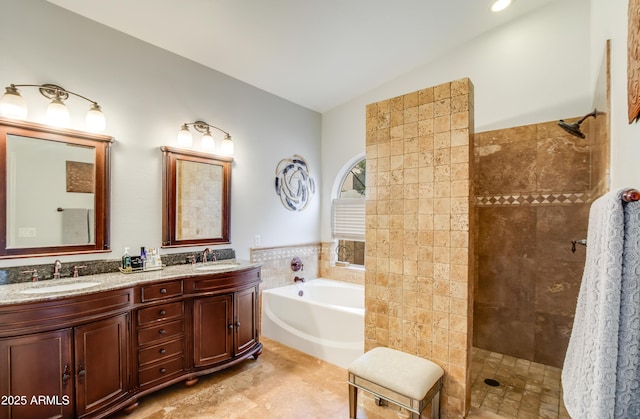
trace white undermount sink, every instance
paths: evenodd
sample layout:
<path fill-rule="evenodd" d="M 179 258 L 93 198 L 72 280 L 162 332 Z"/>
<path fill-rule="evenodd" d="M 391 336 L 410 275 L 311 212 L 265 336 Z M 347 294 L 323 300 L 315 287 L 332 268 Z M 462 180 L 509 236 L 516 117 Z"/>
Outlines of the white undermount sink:
<path fill-rule="evenodd" d="M 25 294 L 41 294 L 61 292 L 71 291 L 89 288 L 96 286 L 101 284 L 98 282 L 82 282 L 76 283 L 45 286 L 35 288 L 31 288 L 20 291 L 20 293 Z"/>
<path fill-rule="evenodd" d="M 237 263 L 218 263 L 220 264 L 215 264 L 200 266 L 196 267 L 195 270 L 200 271 L 215 271 L 229 269 L 235 268 L 239 266 L 239 264 Z"/>

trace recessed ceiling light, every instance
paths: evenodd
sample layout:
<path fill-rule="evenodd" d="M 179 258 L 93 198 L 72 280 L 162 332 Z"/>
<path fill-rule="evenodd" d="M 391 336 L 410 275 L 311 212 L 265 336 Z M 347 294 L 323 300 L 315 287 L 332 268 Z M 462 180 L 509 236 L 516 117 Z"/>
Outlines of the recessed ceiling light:
<path fill-rule="evenodd" d="M 511 3 L 513 1 L 509 0 L 498 0 L 494 1 L 490 9 L 494 12 L 498 12 L 503 10 L 508 7 Z"/>

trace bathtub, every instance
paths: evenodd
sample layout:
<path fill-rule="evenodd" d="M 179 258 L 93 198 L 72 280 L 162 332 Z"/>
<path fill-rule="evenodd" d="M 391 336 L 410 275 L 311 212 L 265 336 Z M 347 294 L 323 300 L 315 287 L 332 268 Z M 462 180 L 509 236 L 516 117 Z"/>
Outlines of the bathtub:
<path fill-rule="evenodd" d="M 313 356 L 344 368 L 364 352 L 364 287 L 360 285 L 320 278 L 305 282 L 262 291 L 262 335 Z"/>

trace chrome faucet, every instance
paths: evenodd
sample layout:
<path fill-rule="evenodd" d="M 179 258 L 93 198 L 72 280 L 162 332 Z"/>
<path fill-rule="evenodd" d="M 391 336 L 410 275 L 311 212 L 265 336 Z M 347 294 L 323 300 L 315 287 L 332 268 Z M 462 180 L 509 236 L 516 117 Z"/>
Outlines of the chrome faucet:
<path fill-rule="evenodd" d="M 209 248 L 205 248 L 202 255 L 202 262 L 203 264 L 207 263 L 207 256 L 210 252 L 210 250 Z"/>
<path fill-rule="evenodd" d="M 60 279 L 60 270 L 62 266 L 62 265 L 59 259 L 54 262 L 54 266 L 53 279 Z"/>

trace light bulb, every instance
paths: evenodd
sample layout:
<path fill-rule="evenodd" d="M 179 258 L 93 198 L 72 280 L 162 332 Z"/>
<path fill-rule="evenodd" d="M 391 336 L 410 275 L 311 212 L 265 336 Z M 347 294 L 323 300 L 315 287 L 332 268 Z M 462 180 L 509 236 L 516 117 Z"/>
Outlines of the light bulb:
<path fill-rule="evenodd" d="M 0 115 L 4 117 L 19 119 L 25 119 L 27 115 L 27 105 L 25 100 L 19 93 L 18 89 L 13 85 L 6 87 L 6 91 L 0 100 Z"/>
<path fill-rule="evenodd" d="M 85 121 L 86 126 L 89 131 L 97 132 L 101 132 L 105 130 L 106 126 L 106 120 L 104 115 L 101 110 L 100 106 L 94 102 L 91 107 L 86 116 Z"/>
<path fill-rule="evenodd" d="M 229 134 L 227 134 L 224 139 L 221 146 L 221 153 L 228 156 L 232 156 L 234 152 L 234 145 Z"/>
<path fill-rule="evenodd" d="M 491 9 L 493 12 L 498 12 L 503 10 L 508 7 L 511 3 L 511 0 L 497 0 L 492 4 Z"/>
<path fill-rule="evenodd" d="M 60 127 L 64 127 L 68 126 L 70 118 L 69 112 L 65 104 L 61 101 L 59 97 L 55 97 L 49 105 L 47 109 L 47 120 L 49 124 Z"/>
<path fill-rule="evenodd" d="M 182 147 L 192 147 L 193 142 L 193 138 L 191 133 L 186 124 L 184 124 L 178 134 L 177 141 L 178 145 Z"/>
<path fill-rule="evenodd" d="M 206 151 L 213 152 L 215 148 L 215 141 L 209 130 L 207 130 L 203 135 L 201 139 L 201 147 L 203 151 Z"/>

